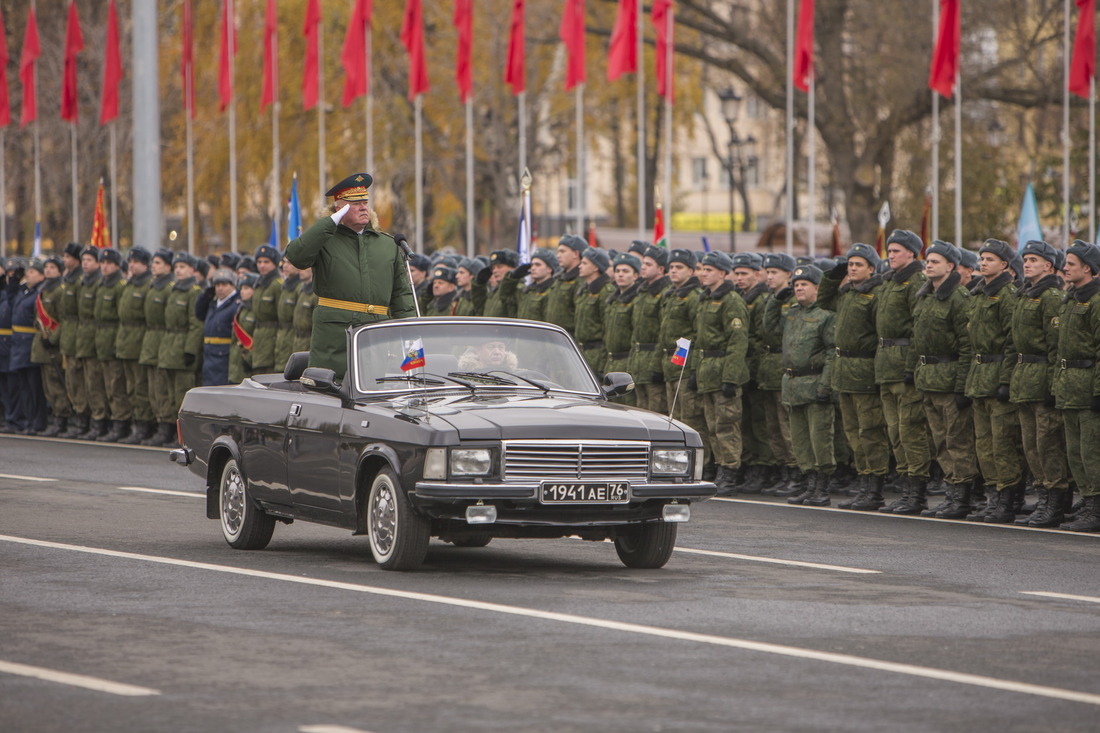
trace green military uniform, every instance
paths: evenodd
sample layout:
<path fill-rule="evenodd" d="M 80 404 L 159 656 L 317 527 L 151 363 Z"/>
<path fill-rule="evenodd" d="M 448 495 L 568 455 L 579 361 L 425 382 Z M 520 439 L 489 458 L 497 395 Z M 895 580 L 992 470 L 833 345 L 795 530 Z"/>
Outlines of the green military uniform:
<path fill-rule="evenodd" d="M 495 288 L 486 287 L 487 291 L 483 308 L 482 315 L 495 318 L 515 317 L 517 306 L 516 299 L 519 281 L 505 276 Z"/>
<path fill-rule="evenodd" d="M 657 341 L 660 329 L 660 309 L 662 296 L 672 283 L 666 275 L 651 282 L 643 283 L 634 301 L 632 320 L 630 371 L 634 378 L 638 406 L 659 413 L 667 413 L 668 405 L 666 400 L 662 360 Z"/>
<path fill-rule="evenodd" d="M 113 423 L 108 437 L 112 435 L 117 439 L 124 431 L 132 417 L 132 408 L 127 394 L 125 370 L 116 353 L 116 340 L 119 328 L 119 302 L 125 286 L 123 275 L 121 270 L 100 278 L 94 310 L 96 355 L 101 368 L 103 390 L 107 401 L 109 416 Z"/>
<path fill-rule="evenodd" d="M 630 287 L 624 291 L 617 288 L 608 296 L 604 318 L 603 341 L 607 355 L 605 365 L 606 372 L 630 372 L 631 368 L 632 327 L 635 302 L 641 290 L 642 281 L 638 280 Z M 636 395 L 631 392 L 613 399 L 618 402 L 633 405 L 637 403 Z"/>
<path fill-rule="evenodd" d="M 66 391 L 63 373 L 63 359 L 60 349 L 61 329 L 60 320 L 60 308 L 64 293 L 61 277 L 46 278 L 39 291 L 37 308 L 45 313 L 45 319 L 40 313 L 36 314 L 37 330 L 32 344 L 31 361 L 41 365 L 41 371 L 43 391 L 50 410 L 50 428 L 40 435 L 51 438 L 65 430 L 67 421 L 71 413 L 71 406 Z"/>
<path fill-rule="evenodd" d="M 164 305 L 164 334 L 159 346 L 158 367 L 167 371 L 169 393 L 168 397 L 173 415 L 177 414 L 187 391 L 196 386 L 203 344 L 203 324 L 195 315 L 195 303 L 202 291 L 194 276 L 174 281 Z"/>
<path fill-rule="evenodd" d="M 943 470 L 948 487 L 948 500 L 969 508 L 969 488 L 978 473 L 975 451 L 972 409 L 964 403 L 967 376 L 973 356 L 968 325 L 970 306 L 969 290 L 961 286 L 961 276 L 953 270 L 936 288 L 928 280 L 917 292 L 913 318 L 913 336 L 905 367 L 906 371 L 914 373 L 915 386 L 921 392 L 936 459 Z M 895 513 L 915 513 L 901 511 L 909 507 L 925 508 L 924 491 L 912 491 L 912 500 L 904 506 L 895 508 Z"/>
<path fill-rule="evenodd" d="M 425 312 L 429 302 L 433 299 L 433 294 L 430 281 L 425 280 L 415 287 L 415 298 L 421 313 Z"/>
<path fill-rule="evenodd" d="M 730 282 L 724 280 L 712 290 L 702 290 L 699 296 L 695 327 L 696 340 L 690 355 L 696 379 L 697 390 L 708 429 L 707 436 L 714 461 L 720 469 L 716 482 L 732 484 L 741 460 L 741 424 L 742 408 L 740 390 L 750 377 L 747 361 L 749 322 L 747 307 Z"/>
<path fill-rule="evenodd" d="M 143 366 L 147 368 L 148 382 L 147 391 L 149 402 L 159 429 L 158 434 L 159 440 L 154 442 L 152 436 L 142 441 L 142 444 L 152 445 L 161 443 L 170 437 L 175 417 L 172 409 L 169 371 L 159 366 L 160 345 L 165 335 L 165 308 L 174 282 L 171 273 L 153 277 L 144 301 L 144 310 L 145 330 L 143 334 L 139 362 Z"/>
<path fill-rule="evenodd" d="M 341 379 L 347 368 L 347 327 L 393 318 L 416 316 L 412 287 L 405 270 L 403 255 L 391 235 L 366 227 L 361 233 L 333 222 L 331 217 L 323 217 L 287 246 L 286 257 L 300 269 L 312 266 L 314 274 L 314 290 L 319 302 L 314 308 L 309 366 L 331 368 Z M 257 336 L 265 318 L 257 298 L 260 294 L 258 289 L 252 300 L 257 319 Z"/>
<path fill-rule="evenodd" d="M 310 340 L 312 329 L 312 314 L 317 301 L 317 297 L 313 290 L 313 280 L 302 283 L 299 289 L 298 298 L 294 309 L 293 322 L 294 337 L 292 351 L 294 353 L 310 350 Z M 251 305 L 248 309 L 251 313 Z"/>
<path fill-rule="evenodd" d="M 742 398 L 744 419 L 742 421 L 743 463 L 749 467 L 751 474 L 746 476 L 746 484 L 740 488 L 749 493 L 756 493 L 766 484 L 770 485 L 775 479 L 776 460 L 771 447 L 771 443 L 764 431 L 766 423 L 766 403 L 772 396 L 759 390 L 756 381 L 757 366 L 761 350 L 764 313 L 770 293 L 763 281 L 744 291 L 738 291 L 745 303 L 749 313 L 749 345 L 747 355 L 750 377 L 744 388 Z"/>
<path fill-rule="evenodd" d="M 929 477 L 931 457 L 928 441 L 928 429 L 921 396 L 914 385 L 909 356 L 911 348 L 913 317 L 917 293 L 927 280 L 921 261 L 916 260 L 900 269 L 887 272 L 877 293 L 875 319 L 878 344 L 875 360 L 875 381 L 879 386 L 885 421 L 899 476 L 907 477 L 906 485 L 911 488 L 926 483 Z"/>
<path fill-rule="evenodd" d="M 68 399 L 72 409 L 73 420 L 61 437 L 75 437 L 87 429 L 88 407 L 86 391 L 84 386 L 83 361 L 77 357 L 77 336 L 80 330 L 79 317 L 79 298 L 82 273 L 80 266 L 76 266 L 62 275 L 61 292 L 59 305 L 60 335 L 59 345 L 64 368 L 65 386 Z"/>
<path fill-rule="evenodd" d="M 251 359 L 252 335 L 255 329 L 256 320 L 251 299 L 246 301 L 242 300 L 238 311 L 234 319 L 234 328 L 230 351 L 228 379 L 231 384 L 238 384 L 253 373 Z M 307 333 L 304 348 L 295 350 L 309 350 L 309 338 Z"/>
<path fill-rule="evenodd" d="M 456 314 L 454 312 L 457 299 L 457 290 L 433 298 L 422 311 L 422 316 L 451 316 Z"/>
<path fill-rule="evenodd" d="M 584 281 L 579 280 L 579 267 L 575 267 L 570 270 L 559 273 L 546 297 L 544 320 L 550 323 L 560 326 L 573 336 L 575 331 L 576 316 L 575 309 L 575 294 L 578 284 Z"/>
<path fill-rule="evenodd" d="M 481 316 L 487 295 L 487 286 L 472 283 L 470 287 L 457 291 L 452 316 Z"/>
<path fill-rule="evenodd" d="M 145 301 L 153 279 L 152 271 L 146 270 L 143 274 L 130 276 L 123 289 L 118 304 L 119 323 L 115 343 L 116 357 L 122 362 L 125 377 L 126 393 L 132 409 L 132 417 L 135 424 L 131 437 L 121 442 L 136 443 L 151 434 L 155 418 L 150 401 L 149 388 L 151 366 L 141 363 L 141 355 L 146 327 L 145 318 Z"/>
<path fill-rule="evenodd" d="M 595 374 L 601 378 L 606 372 L 607 351 L 604 346 L 604 328 L 607 300 L 616 289 L 607 275 L 602 272 L 591 282 L 582 281 L 577 287 L 575 294 L 575 326 L 574 337 L 586 361 Z"/>
<path fill-rule="evenodd" d="M 700 284 L 698 278 L 692 276 L 679 287 L 670 287 L 663 292 L 659 304 L 659 316 L 660 320 L 657 349 L 660 355 L 660 367 L 663 372 L 667 404 L 673 406 L 673 417 L 682 421 L 697 431 L 702 436 L 705 449 L 704 464 L 711 461 L 705 416 L 697 393 L 687 387 L 694 372 L 691 366 L 690 351 L 688 360 L 682 367 L 670 361 L 677 350 L 677 341 L 682 338 L 691 342 L 694 350 L 696 321 L 700 300 Z"/>
<path fill-rule="evenodd" d="M 790 307 L 793 293 L 789 287 L 769 295 L 763 306 L 763 321 L 760 325 L 754 354 L 756 386 L 763 398 L 765 420 L 763 430 L 776 463 L 781 469 L 780 482 L 771 488 L 782 488 L 783 470 L 798 468 L 791 441 L 788 409 L 782 403 L 781 387 L 784 370 L 782 363 L 782 333 L 786 314 Z"/>
<path fill-rule="evenodd" d="M 276 372 L 276 347 L 279 330 L 278 308 L 282 290 L 283 280 L 277 269 L 258 277 L 253 298 L 253 306 L 257 321 L 254 335 L 253 356 L 253 374 Z"/>
<path fill-rule="evenodd" d="M 79 327 L 76 337 L 76 356 L 81 362 L 88 408 L 95 430 L 96 436 L 106 431 L 106 420 L 109 414 L 106 397 L 103 387 L 102 368 L 96 356 L 96 327 L 95 314 L 98 287 L 102 276 L 98 269 L 91 273 L 84 274 L 80 281 L 78 300 Z"/>
<path fill-rule="evenodd" d="M 555 281 L 555 277 L 550 277 L 539 283 L 532 283 L 517 292 L 516 318 L 545 321 L 547 297 Z"/>
<path fill-rule="evenodd" d="M 1011 332 L 1016 363 L 1011 375 L 1010 398 L 1017 408 L 1025 459 L 1031 472 L 1040 501 L 1050 505 L 1048 516 L 1041 520 L 1037 517 L 1035 526 L 1056 526 L 1064 517 L 1063 507 L 1068 490 L 1069 473 L 1062 416 L 1054 407 L 1052 388 L 1053 377 L 1060 365 L 1057 355 L 1060 317 L 1063 295 L 1061 278 L 1052 273 L 1022 287 L 1016 293 Z"/>
<path fill-rule="evenodd" d="M 291 354 L 294 350 L 294 313 L 297 305 L 300 287 L 302 283 L 300 275 L 296 273 L 284 279 L 278 296 L 276 310 L 278 325 L 275 344 L 273 372 L 282 372 Z"/>

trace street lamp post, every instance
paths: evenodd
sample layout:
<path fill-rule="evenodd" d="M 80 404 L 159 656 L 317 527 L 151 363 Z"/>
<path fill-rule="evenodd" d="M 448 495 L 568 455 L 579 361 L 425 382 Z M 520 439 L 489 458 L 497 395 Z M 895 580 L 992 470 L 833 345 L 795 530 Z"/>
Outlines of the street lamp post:
<path fill-rule="evenodd" d="M 729 133 L 725 166 L 728 175 L 729 193 L 729 247 L 731 252 L 736 251 L 735 240 L 735 229 L 736 231 L 734 204 L 735 184 L 734 151 L 739 142 L 735 128 L 735 124 L 739 114 L 742 97 L 730 86 L 717 92 L 721 106 L 721 113 L 727 125 Z"/>

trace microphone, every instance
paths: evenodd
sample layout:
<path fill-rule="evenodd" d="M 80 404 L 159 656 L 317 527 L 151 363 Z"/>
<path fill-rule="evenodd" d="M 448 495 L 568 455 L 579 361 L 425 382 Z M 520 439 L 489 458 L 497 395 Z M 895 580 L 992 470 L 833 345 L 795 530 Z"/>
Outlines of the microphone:
<path fill-rule="evenodd" d="M 396 243 L 402 250 L 407 258 L 411 258 L 412 252 L 409 246 L 405 235 L 397 233 L 397 234 L 392 235 Z"/>

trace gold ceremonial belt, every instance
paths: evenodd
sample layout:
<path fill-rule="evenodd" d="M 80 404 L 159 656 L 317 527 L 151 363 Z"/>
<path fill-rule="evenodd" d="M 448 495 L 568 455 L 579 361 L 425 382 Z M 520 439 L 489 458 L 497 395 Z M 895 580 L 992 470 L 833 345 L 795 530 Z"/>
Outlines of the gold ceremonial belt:
<path fill-rule="evenodd" d="M 328 298 L 319 297 L 317 301 L 318 305 L 344 310 L 380 315 L 389 315 L 389 310 L 388 306 L 384 306 L 354 302 Z"/>
<path fill-rule="evenodd" d="M 0 329 L 0 336 L 11 336 L 13 333 L 12 329 Z"/>
<path fill-rule="evenodd" d="M 228 337 L 204 337 L 204 344 L 211 345 L 228 345 L 232 343 L 232 339 Z"/>
<path fill-rule="evenodd" d="M 17 334 L 32 334 L 36 333 L 36 329 L 32 327 L 21 326 L 17 326 L 13 325 L 12 331 Z"/>

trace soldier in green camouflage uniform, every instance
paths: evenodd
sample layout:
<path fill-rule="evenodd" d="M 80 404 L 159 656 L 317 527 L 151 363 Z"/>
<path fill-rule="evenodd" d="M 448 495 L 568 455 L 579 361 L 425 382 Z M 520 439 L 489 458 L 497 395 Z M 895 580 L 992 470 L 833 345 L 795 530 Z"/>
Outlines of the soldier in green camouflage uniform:
<path fill-rule="evenodd" d="M 979 252 L 981 277 L 971 296 L 969 334 L 974 355 L 967 378 L 965 394 L 973 401 L 976 454 L 985 485 L 997 492 L 996 500 L 990 499 L 984 520 L 993 523 L 1006 523 L 1015 521 L 1015 512 L 1023 503 L 1024 479 L 1020 453 L 1019 425 L 1016 407 L 1010 400 L 1010 383 L 1018 352 L 1012 339 L 1011 326 L 1016 304 L 1014 277 L 1009 265 L 1016 251 L 1004 241 L 989 238 Z M 960 508 L 955 513 L 945 510 L 936 515 L 956 519 L 968 503 L 964 486 Z"/>
<path fill-rule="evenodd" d="M 486 292 L 482 315 L 495 318 L 506 317 L 514 317 L 516 312 L 516 294 L 520 281 L 507 277 L 518 264 L 518 254 L 512 250 L 496 250 L 489 254 L 490 265 L 479 273 L 474 285 L 486 287 Z"/>
<path fill-rule="evenodd" d="M 81 255 L 83 275 L 80 281 L 78 303 L 79 327 L 76 340 L 76 356 L 81 362 L 81 368 L 84 378 L 84 387 L 91 419 L 87 431 L 76 437 L 87 440 L 93 440 L 107 432 L 107 418 L 109 414 L 103 386 L 101 365 L 96 356 L 95 310 L 99 283 L 102 278 L 99 261 L 99 249 L 87 246 Z"/>
<path fill-rule="evenodd" d="M 763 263 L 765 282 L 770 294 L 764 305 L 763 321 L 758 329 L 754 360 L 756 388 L 763 394 L 764 418 L 763 430 L 778 468 L 778 476 L 770 486 L 766 486 L 762 493 L 770 495 L 789 496 L 801 493 L 805 485 L 799 471 L 791 443 L 788 409 L 782 404 L 781 389 L 783 372 L 782 359 L 782 326 L 794 292 L 789 286 L 789 279 L 796 266 L 794 258 L 784 253 L 774 253 L 764 256 Z"/>
<path fill-rule="evenodd" d="M 151 261 L 152 280 L 144 301 L 145 331 L 143 335 L 139 363 L 147 369 L 148 381 L 147 393 L 157 426 L 153 434 L 142 440 L 141 445 L 161 446 L 170 444 L 175 436 L 175 416 L 171 408 L 169 372 L 159 366 L 160 345 L 165 335 L 165 307 L 172 288 L 172 263 L 174 256 L 170 250 L 162 249 L 154 254 Z"/>
<path fill-rule="evenodd" d="M 252 334 L 255 328 L 255 315 L 252 309 L 252 301 L 257 275 L 250 273 L 238 277 L 237 286 L 241 301 L 238 312 L 235 316 L 232 341 L 230 351 L 228 379 L 231 384 L 238 384 L 252 374 L 251 360 Z M 306 348 L 301 350 L 309 350 L 309 344 L 307 339 Z"/>
<path fill-rule="evenodd" d="M 715 482 L 720 493 L 728 495 L 736 492 L 736 480 L 741 458 L 741 386 L 750 379 L 747 361 L 749 316 L 745 304 L 725 277 L 732 269 L 732 260 L 722 252 L 711 252 L 703 257 L 700 281 L 704 289 L 700 293 L 695 328 L 696 338 L 690 357 L 695 371 L 689 386 L 698 392 L 708 428 L 707 435 L 717 468 Z"/>
<path fill-rule="evenodd" d="M 750 380 L 744 387 L 742 399 L 743 410 L 742 431 L 744 477 L 738 488 L 741 493 L 758 493 L 778 480 L 778 465 L 769 439 L 764 430 L 766 423 L 766 402 L 773 398 L 770 394 L 760 391 L 755 380 L 763 344 L 762 334 L 765 308 L 770 295 L 766 282 L 759 277 L 763 267 L 763 257 L 756 253 L 735 253 L 731 259 L 734 267 L 730 278 L 749 311 L 749 345 L 748 356 Z"/>
<path fill-rule="evenodd" d="M 50 411 L 48 428 L 37 434 L 43 437 L 54 437 L 65 431 L 71 408 L 66 392 L 62 368 L 63 359 L 60 350 L 60 305 L 64 293 L 61 280 L 62 261 L 56 257 L 51 257 L 44 261 L 43 270 L 45 278 L 37 297 L 36 309 L 40 306 L 46 317 L 36 312 L 37 329 L 32 343 L 31 362 L 40 364 L 43 390 Z"/>
<path fill-rule="evenodd" d="M 704 465 L 712 461 L 707 433 L 706 421 L 697 392 L 688 388 L 688 383 L 694 374 L 690 367 L 691 363 L 690 356 L 683 366 L 672 363 L 679 339 L 686 339 L 694 345 L 696 339 L 695 331 L 701 286 L 694 272 L 696 261 L 695 255 L 687 249 L 675 249 L 670 252 L 668 269 L 671 286 L 662 293 L 659 306 L 660 324 L 657 337 L 660 367 L 663 372 L 666 401 L 672 411 L 673 417 L 689 425 L 702 436 L 705 451 Z"/>
<path fill-rule="evenodd" d="M 126 282 L 121 271 L 122 255 L 115 249 L 103 249 L 100 256 L 102 276 L 98 289 L 94 312 L 96 333 L 95 337 L 97 358 L 100 363 L 103 389 L 107 400 L 110 419 L 110 428 L 96 439 L 103 442 L 113 442 L 129 434 L 132 409 L 127 393 L 125 369 L 121 360 L 117 357 L 116 342 L 119 326 L 119 305 Z"/>
<path fill-rule="evenodd" d="M 554 282 L 554 276 L 558 265 L 556 255 L 548 249 L 540 248 L 531 255 L 531 262 L 517 268 L 510 275 L 513 279 L 522 280 L 529 272 L 533 281 L 518 292 L 516 318 L 545 321 L 547 296 Z"/>
<path fill-rule="evenodd" d="M 574 235 L 564 235 L 559 241 L 556 254 L 561 271 L 557 276 L 547 298 L 545 320 L 563 328 L 573 337 L 576 319 L 575 310 L 575 293 L 579 283 L 579 265 L 582 257 L 588 246 L 584 240 Z"/>
<path fill-rule="evenodd" d="M 1061 530 L 1100 532 L 1100 408 L 1100 281 L 1096 277 L 1100 272 L 1100 248 L 1077 240 L 1067 251 L 1064 269 L 1066 283 L 1070 285 L 1058 323 L 1058 367 L 1055 371 L 1053 387 L 1057 407 L 1062 411 L 1070 470 L 1084 499 L 1084 505 L 1074 521 L 1060 525 Z"/>
<path fill-rule="evenodd" d="M 173 414 L 177 414 L 187 391 L 196 386 L 203 344 L 203 323 L 196 317 L 195 304 L 202 290 L 195 277 L 193 259 L 185 253 L 178 253 L 172 261 L 175 279 L 164 306 L 164 316 L 165 332 L 159 346 L 158 367 L 167 371 L 169 384 L 169 401 Z"/>
<path fill-rule="evenodd" d="M 457 292 L 456 285 L 456 270 L 443 264 L 438 264 L 432 268 L 431 284 L 434 297 L 421 312 L 425 316 L 452 316 Z"/>
<path fill-rule="evenodd" d="M 1024 283 L 1016 293 L 1011 332 L 1013 344 L 1017 352 L 1010 385 L 1010 399 L 1016 407 L 1021 430 L 1024 456 L 1034 479 L 1037 499 L 1035 512 L 1015 522 L 1035 527 L 1055 527 L 1062 523 L 1071 498 L 1062 414 L 1053 406 L 1052 381 L 1058 367 L 1058 327 L 1062 305 L 1063 283 L 1057 272 L 1061 264 L 1061 253 L 1044 241 L 1028 241 L 1023 250 Z"/>
<path fill-rule="evenodd" d="M 575 294 L 575 323 L 574 338 L 586 361 L 598 378 L 602 378 L 606 370 L 607 353 L 604 344 L 604 326 L 607 307 L 607 300 L 616 289 L 606 272 L 611 263 L 605 250 L 597 248 L 589 248 L 584 255 L 579 266 L 579 282 Z"/>
<path fill-rule="evenodd" d="M 260 276 L 257 282 L 253 299 L 253 307 L 256 317 L 256 329 L 253 335 L 254 342 L 252 352 L 253 374 L 270 373 L 275 372 L 277 334 L 279 329 L 278 307 L 283 281 L 278 269 L 281 256 L 276 249 L 268 245 L 263 245 L 257 249 L 255 259 Z"/>
<path fill-rule="evenodd" d="M 641 259 L 641 288 L 634 302 L 632 321 L 631 372 L 635 381 L 635 392 L 638 406 L 659 413 L 667 413 L 669 405 L 666 401 L 662 357 L 657 341 L 660 328 L 660 305 L 663 294 L 672 284 L 666 273 L 669 253 L 665 248 L 650 245 Z"/>
<path fill-rule="evenodd" d="M 317 302 L 317 297 L 313 290 L 312 267 L 298 271 L 302 280 L 293 316 L 293 327 L 294 333 L 292 353 L 310 351 L 310 344 L 312 328 L 312 314 Z M 242 380 L 238 380 L 230 383 L 238 383 Z"/>
<path fill-rule="evenodd" d="M 280 267 L 284 279 L 278 295 L 276 311 L 278 324 L 275 345 L 275 357 L 273 371 L 281 373 L 294 350 L 294 313 L 297 305 L 301 280 L 298 268 L 288 261 L 284 259 Z"/>
<path fill-rule="evenodd" d="M 477 287 L 476 278 L 485 267 L 480 260 L 473 258 L 464 258 L 460 263 L 456 273 L 456 284 L 458 288 L 453 309 L 453 316 L 481 316 L 488 290 L 483 286 Z"/>
<path fill-rule="evenodd" d="M 616 288 L 607 299 L 607 305 L 604 317 L 603 341 L 607 357 L 605 364 L 606 372 L 631 372 L 632 325 L 635 302 L 641 289 L 642 283 L 638 276 L 641 268 L 641 262 L 637 256 L 628 253 L 618 255 L 613 262 L 614 280 Z M 626 394 L 613 398 L 613 401 L 631 405 L 637 405 L 637 396 L 633 390 Z"/>
<path fill-rule="evenodd" d="M 153 277 L 150 268 L 151 254 L 143 248 L 135 247 L 128 253 L 129 275 L 119 300 L 119 325 L 115 345 L 117 358 L 123 363 L 127 396 L 131 405 L 133 421 L 129 435 L 117 441 L 126 444 L 138 444 L 152 435 L 155 423 L 153 412 L 149 397 L 150 367 L 141 363 L 140 357 L 145 333 L 145 302 Z"/>
<path fill-rule="evenodd" d="M 82 273 L 82 246 L 74 241 L 66 245 L 62 257 L 65 268 L 62 278 L 59 308 L 60 332 L 60 350 L 63 364 L 65 389 L 72 411 L 72 415 L 66 430 L 60 433 L 58 437 L 75 438 L 89 428 L 89 418 L 87 398 L 84 387 L 83 362 L 77 356 L 77 335 L 79 331 L 79 296 Z"/>

